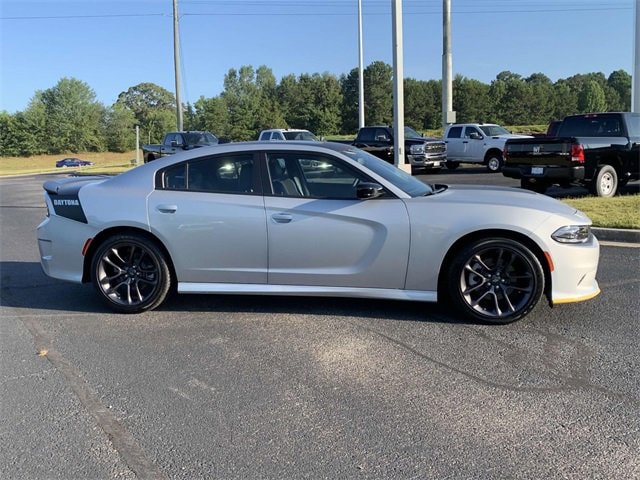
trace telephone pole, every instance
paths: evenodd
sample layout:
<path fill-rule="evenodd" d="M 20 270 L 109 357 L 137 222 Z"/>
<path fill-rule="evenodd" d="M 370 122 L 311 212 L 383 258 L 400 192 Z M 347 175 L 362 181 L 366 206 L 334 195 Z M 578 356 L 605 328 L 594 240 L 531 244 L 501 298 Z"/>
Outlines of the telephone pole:
<path fill-rule="evenodd" d="M 177 0 L 173 0 L 173 22 L 174 44 L 174 60 L 176 100 L 176 122 L 178 131 L 183 131 L 183 117 L 181 95 L 180 61 L 179 31 L 178 18 L 178 9 Z"/>
<path fill-rule="evenodd" d="M 632 99 L 631 112 L 640 113 L 640 0 L 636 0 L 635 5 L 635 18 L 634 41 L 634 58 L 632 72 L 633 79 L 632 80 Z"/>
<path fill-rule="evenodd" d="M 452 62 L 451 39 L 451 16 L 450 12 L 451 0 L 443 0 L 443 45 L 442 68 L 442 125 L 444 129 L 449 124 L 456 122 L 455 113 L 452 106 Z"/>
<path fill-rule="evenodd" d="M 403 69 L 403 32 L 402 23 L 403 19 L 402 8 L 402 0 L 392 0 L 392 24 L 393 46 L 393 115 L 394 119 L 393 123 L 394 133 L 394 162 L 395 166 L 401 169 L 411 171 L 409 166 L 405 165 L 404 113 L 404 95 L 403 82 L 404 78 Z"/>
<path fill-rule="evenodd" d="M 358 25 L 359 47 L 359 129 L 365 126 L 364 97 L 364 88 L 363 65 L 363 51 L 362 28 L 362 0 L 358 0 Z"/>

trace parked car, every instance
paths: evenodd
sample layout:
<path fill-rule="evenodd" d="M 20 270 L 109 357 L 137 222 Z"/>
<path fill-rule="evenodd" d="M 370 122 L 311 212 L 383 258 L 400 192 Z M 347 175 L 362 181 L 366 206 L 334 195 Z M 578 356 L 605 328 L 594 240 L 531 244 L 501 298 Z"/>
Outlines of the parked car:
<path fill-rule="evenodd" d="M 165 135 L 161 144 L 147 144 L 142 146 L 144 162 L 146 163 L 165 156 L 172 155 L 179 151 L 224 143 L 230 142 L 225 138 L 219 138 L 210 132 L 204 131 L 187 131 L 183 132 L 170 132 Z"/>
<path fill-rule="evenodd" d="M 450 169 L 456 169 L 462 163 L 475 163 L 484 164 L 490 172 L 499 172 L 503 165 L 503 151 L 506 140 L 512 138 L 532 138 L 532 136 L 513 134 L 501 126 L 494 124 L 485 124 L 471 123 L 469 124 L 456 124 L 450 125 L 445 129 L 444 138 L 447 145 L 447 162 L 446 166 Z"/>
<path fill-rule="evenodd" d="M 59 168 L 75 167 L 90 166 L 94 164 L 89 161 L 78 159 L 80 158 L 65 158 L 60 160 L 56 161 L 56 167 Z"/>
<path fill-rule="evenodd" d="M 310 141 L 319 141 L 319 139 L 312 133 L 308 130 L 300 129 L 265 129 L 267 130 L 262 130 L 258 136 L 258 141 L 283 141 L 287 140 Z"/>
<path fill-rule="evenodd" d="M 628 181 L 640 179 L 640 113 L 606 112 L 567 116 L 558 127 L 557 136 L 540 139 L 519 139 L 509 140 L 505 146 L 506 163 L 503 173 L 507 177 L 520 179 L 522 188 L 544 193 L 551 185 L 556 184 L 566 188 L 575 183 L 587 187 L 593 194 L 603 197 L 613 197 Z"/>
<path fill-rule="evenodd" d="M 425 137 L 409 127 L 404 127 L 405 145 L 405 161 L 411 165 L 412 172 L 425 169 L 431 172 L 438 172 L 445 163 L 447 158 L 446 145 L 442 139 Z M 354 141 L 353 145 L 374 155 L 390 163 L 394 163 L 395 159 L 394 152 L 394 133 L 392 127 L 381 125 L 379 126 L 368 126 L 360 128 Z"/>
<path fill-rule="evenodd" d="M 187 151 L 160 159 L 114 177 L 70 178 L 45 181 L 44 195 L 49 214 L 36 230 L 41 262 L 47 276 L 79 283 L 92 282 L 101 300 L 112 309 L 126 314 L 158 308 L 172 288 L 181 293 L 213 293 L 336 296 L 425 301 L 449 300 L 466 318 L 503 324 L 525 317 L 545 293 L 552 305 L 585 300 L 599 294 L 596 276 L 600 247 L 584 214 L 552 198 L 519 189 L 472 186 L 429 185 L 362 150 L 343 144 L 295 141 L 238 143 Z"/>

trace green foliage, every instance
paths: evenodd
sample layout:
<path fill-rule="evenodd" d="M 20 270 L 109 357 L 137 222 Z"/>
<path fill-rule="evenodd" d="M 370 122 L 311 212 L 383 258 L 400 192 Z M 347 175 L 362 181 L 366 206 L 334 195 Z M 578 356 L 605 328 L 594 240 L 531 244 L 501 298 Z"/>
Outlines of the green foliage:
<path fill-rule="evenodd" d="M 172 93 L 153 83 L 141 83 L 120 94 L 115 104 L 108 108 L 96 101 L 94 91 L 84 82 L 71 78 L 63 78 L 52 88 L 36 92 L 25 110 L 14 114 L 0 111 L 0 156 L 28 156 L 46 153 L 112 150 L 123 151 L 133 148 L 136 124 L 140 126 L 142 143 L 158 143 L 166 132 L 176 129 L 175 97 Z M 210 98 L 201 97 L 194 103 L 183 107 L 185 129 L 208 130 L 236 141 L 254 139 L 262 128 L 288 127 L 308 129 L 319 135 L 353 134 L 358 129 L 358 68 L 339 78 L 329 73 L 310 73 L 286 75 L 278 82 L 268 67 L 241 66 L 239 70 L 230 69 L 224 79 L 224 90 L 219 96 Z M 563 118 L 567 115 L 592 111 L 629 111 L 631 104 L 631 75 L 619 69 L 606 76 L 599 72 L 579 74 L 553 82 L 543 73 L 535 73 L 526 78 L 509 71 L 500 72 L 490 84 L 458 75 L 453 82 L 453 104 L 459 122 L 491 121 L 509 125 L 547 125 L 549 121 Z M 406 78 L 404 82 L 405 123 L 419 130 L 442 135 L 441 81 Z M 363 74 L 365 86 L 365 119 L 367 124 L 392 124 L 392 68 L 384 62 L 376 61 L 365 68 Z"/>
<path fill-rule="evenodd" d="M 62 78 L 55 87 L 37 93 L 32 104 L 37 116 L 34 120 L 39 123 L 42 112 L 47 120 L 43 127 L 45 135 L 48 141 L 47 152 L 52 153 L 60 153 L 70 151 L 101 151 L 105 149 L 104 137 L 102 131 L 102 125 L 104 113 L 104 106 L 96 101 L 94 92 L 87 84 L 79 80 L 70 78 Z"/>
<path fill-rule="evenodd" d="M 152 83 L 146 82 L 129 88 L 126 92 L 120 93 L 116 103 L 121 105 L 130 110 L 136 119 L 141 131 L 141 137 L 150 143 L 160 142 L 166 132 L 176 129 L 176 105 L 174 95 L 164 88 Z"/>
<path fill-rule="evenodd" d="M 107 112 L 105 118 L 105 133 L 107 149 L 113 152 L 126 152 L 134 149 L 136 140 L 135 127 L 137 121 L 132 111 L 128 109 L 121 103 L 115 103 Z"/>

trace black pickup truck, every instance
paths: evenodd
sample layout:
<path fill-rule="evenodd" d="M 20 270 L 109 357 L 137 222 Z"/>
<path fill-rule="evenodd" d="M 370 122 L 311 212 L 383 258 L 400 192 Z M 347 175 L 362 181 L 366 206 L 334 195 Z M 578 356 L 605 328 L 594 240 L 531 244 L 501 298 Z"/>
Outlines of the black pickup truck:
<path fill-rule="evenodd" d="M 446 143 L 441 139 L 424 137 L 409 127 L 405 127 L 405 154 L 406 162 L 410 164 L 412 171 L 419 169 L 426 169 L 436 172 L 446 163 Z M 394 144 L 393 129 L 388 126 L 367 126 L 359 130 L 353 145 L 374 155 L 390 163 L 394 163 L 394 153 L 393 148 Z"/>
<path fill-rule="evenodd" d="M 548 187 L 555 184 L 565 187 L 577 183 L 587 187 L 593 193 L 602 197 L 611 197 L 629 181 L 640 179 L 640 113 L 619 113 L 612 112 L 567 116 L 559 126 L 555 137 L 509 140 L 505 143 L 503 176 L 520 179 L 522 188 L 544 193 Z"/>
<path fill-rule="evenodd" d="M 229 140 L 224 138 L 219 138 L 207 131 L 183 131 L 181 132 L 170 132 L 165 135 L 161 144 L 148 144 L 142 146 L 144 161 L 146 163 L 156 159 L 176 153 L 177 151 L 229 142 Z"/>

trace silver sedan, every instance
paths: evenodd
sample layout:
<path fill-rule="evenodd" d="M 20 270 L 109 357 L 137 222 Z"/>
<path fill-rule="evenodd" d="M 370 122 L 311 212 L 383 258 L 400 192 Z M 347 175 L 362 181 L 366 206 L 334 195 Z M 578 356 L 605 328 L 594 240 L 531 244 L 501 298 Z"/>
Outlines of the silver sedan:
<path fill-rule="evenodd" d="M 549 197 L 518 189 L 477 186 L 427 185 L 369 154 L 351 146 L 317 142 L 254 142 L 212 146 L 173 155 L 113 177 L 65 178 L 44 183 L 48 216 L 37 229 L 42 268 L 51 277 L 76 282 L 92 282 L 102 300 L 113 309 L 127 314 L 158 308 L 169 292 L 367 297 L 420 301 L 448 301 L 465 317 L 502 324 L 523 318 L 545 294 L 552 305 L 589 299 L 600 293 L 596 277 L 600 246 L 590 230 L 590 220 L 582 213 Z"/>

